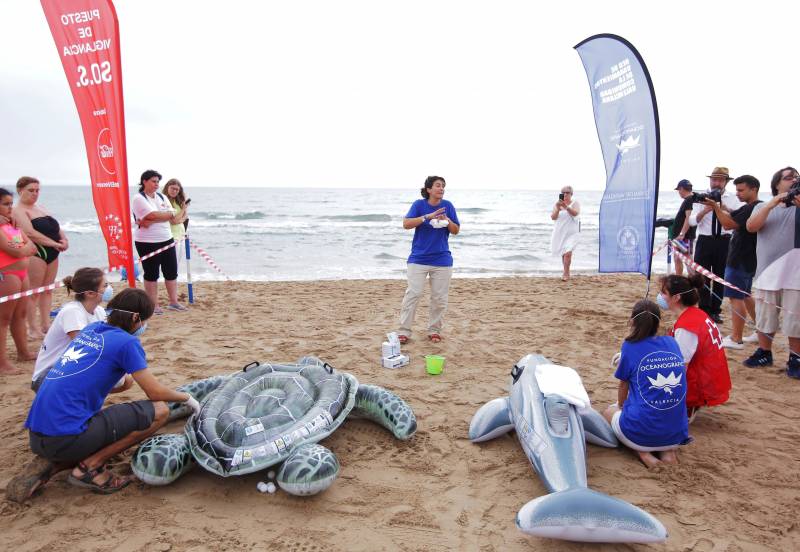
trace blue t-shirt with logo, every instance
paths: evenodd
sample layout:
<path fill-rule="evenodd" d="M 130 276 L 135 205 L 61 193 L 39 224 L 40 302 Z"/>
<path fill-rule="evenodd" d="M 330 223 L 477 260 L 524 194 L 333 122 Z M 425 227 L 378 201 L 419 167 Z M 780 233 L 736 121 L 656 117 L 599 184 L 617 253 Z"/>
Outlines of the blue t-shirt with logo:
<path fill-rule="evenodd" d="M 441 228 L 434 228 L 428 220 L 415 228 L 411 252 L 407 262 L 416 264 L 447 267 L 453 266 L 453 260 L 449 248 L 448 240 L 450 232 L 447 227 Z M 430 205 L 426 199 L 419 199 L 412 204 L 405 218 L 411 218 L 420 217 L 434 212 L 443 207 L 446 215 L 453 223 L 460 225 L 455 208 L 449 201 L 443 200 L 436 206 Z"/>
<path fill-rule="evenodd" d="M 646 447 L 659 447 L 686 443 L 689 438 L 687 412 L 685 403 L 686 391 L 686 367 L 678 344 L 674 338 L 669 336 L 653 336 L 637 342 L 622 342 L 620 362 L 614 377 L 629 383 L 629 391 L 619 421 L 623 434 L 634 443 Z"/>
<path fill-rule="evenodd" d="M 131 374 L 147 367 L 145 353 L 138 338 L 119 328 L 103 322 L 96 322 L 85 327 L 74 339 L 65 352 L 51 368 L 38 391 L 28 414 L 25 427 L 38 433 L 49 436 L 78 435 L 85 431 L 88 420 L 100 411 L 109 392 L 125 374 Z"/>

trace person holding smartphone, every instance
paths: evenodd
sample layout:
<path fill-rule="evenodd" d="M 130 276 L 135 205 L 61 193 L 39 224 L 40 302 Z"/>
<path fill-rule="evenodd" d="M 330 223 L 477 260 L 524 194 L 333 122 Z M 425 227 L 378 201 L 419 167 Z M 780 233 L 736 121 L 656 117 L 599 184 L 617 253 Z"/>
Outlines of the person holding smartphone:
<path fill-rule="evenodd" d="M 562 281 L 567 281 L 570 276 L 570 268 L 573 251 L 577 245 L 580 231 L 580 204 L 573 200 L 573 187 L 566 186 L 561 189 L 558 199 L 551 214 L 551 219 L 555 221 L 551 242 L 552 255 L 561 255 L 563 268 Z"/>

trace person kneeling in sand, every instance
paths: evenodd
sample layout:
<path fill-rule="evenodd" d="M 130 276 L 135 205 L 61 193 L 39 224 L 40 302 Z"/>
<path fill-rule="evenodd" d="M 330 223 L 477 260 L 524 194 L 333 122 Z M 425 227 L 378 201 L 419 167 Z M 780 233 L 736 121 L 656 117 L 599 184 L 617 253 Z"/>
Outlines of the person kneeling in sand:
<path fill-rule="evenodd" d="M 727 359 L 723 347 L 723 340 L 718 328 L 710 316 L 696 306 L 700 300 L 700 291 L 705 284 L 704 276 L 694 272 L 690 277 L 672 275 L 659 278 L 661 290 L 657 298 L 658 305 L 676 315 L 677 319 L 670 334 L 674 336 L 680 347 L 686 366 L 686 404 L 690 423 L 692 422 L 701 407 L 721 405 L 727 402 L 732 387 Z"/>
<path fill-rule="evenodd" d="M 671 336 L 657 336 L 660 320 L 660 309 L 654 302 L 645 299 L 637 302 L 632 309 L 630 324 L 631 330 L 614 362 L 619 362 L 614 376 L 619 379 L 618 402 L 609 406 L 603 414 L 621 442 L 638 453 L 639 457 L 649 469 L 663 463 L 674 464 L 678 462 L 677 447 L 690 442 L 685 402 L 686 392 L 686 369 L 678 342 Z"/>
<path fill-rule="evenodd" d="M 36 458 L 26 466 L 24 473 L 11 480 L 6 489 L 8 499 L 20 502 L 28 498 L 56 472 L 72 468 L 67 482 L 103 494 L 110 494 L 123 488 L 133 481 L 133 477 L 119 477 L 104 469 L 110 458 L 153 434 L 167 422 L 169 410 L 164 401 L 187 402 L 196 413 L 200 408 L 198 402 L 189 394 L 173 390 L 161 384 L 147 367 L 146 356 L 139 339 L 154 311 L 154 303 L 144 291 L 139 289 L 124 289 L 108 303 L 108 322 L 95 322 L 84 328 L 44 378 L 31 407 L 25 425 L 29 430 L 30 447 Z M 150 399 L 102 407 L 106 397 L 121 377 L 132 378 Z"/>

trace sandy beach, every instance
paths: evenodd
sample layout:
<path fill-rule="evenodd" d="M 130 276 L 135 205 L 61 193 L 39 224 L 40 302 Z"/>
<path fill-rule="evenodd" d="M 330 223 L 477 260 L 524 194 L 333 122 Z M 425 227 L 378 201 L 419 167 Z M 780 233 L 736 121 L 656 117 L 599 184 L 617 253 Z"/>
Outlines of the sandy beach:
<path fill-rule="evenodd" d="M 418 420 L 418 433 L 407 442 L 396 441 L 386 430 L 362 420 L 351 420 L 322 443 L 336 453 L 341 464 L 340 478 L 324 493 L 308 498 L 257 493 L 256 484 L 266 473 L 224 479 L 197 468 L 167 488 L 134 485 L 112 496 L 98 496 L 67 484 L 65 473 L 52 480 L 40 495 L 24 505 L 0 501 L 3 548 L 7 550 L 287 550 L 307 552 L 398 550 L 402 551 L 643 550 L 696 551 L 800 550 L 800 481 L 796 448 L 800 440 L 799 384 L 782 374 L 788 353 L 784 335 L 775 341 L 775 367 L 758 371 L 740 365 L 753 348 L 728 352 L 734 391 L 728 404 L 701 413 L 689 429 L 696 442 L 680 450 L 680 465 L 649 472 L 629 450 L 589 447 L 588 472 L 590 487 L 633 503 L 660 518 L 670 533 L 665 546 L 585 545 L 528 537 L 515 528 L 514 518 L 521 505 L 547 492 L 529 464 L 513 433 L 478 446 L 466 439 L 469 420 L 487 400 L 507 394 L 508 374 L 515 361 L 533 351 L 578 370 L 596 409 L 615 401 L 617 384 L 608 362 L 624 337 L 629 307 L 645 293 L 643 276 L 578 276 L 566 284 L 555 278 L 454 279 L 442 344 L 430 344 L 425 337 L 427 297 L 418 311 L 415 336 L 403 350 L 412 357 L 411 365 L 394 371 L 380 367 L 380 344 L 396 324 L 405 282 L 397 280 L 329 281 L 290 283 L 205 282 L 195 287 L 196 305 L 187 313 L 170 313 L 153 318 L 143 340 L 149 363 L 161 380 L 174 386 L 215 374 L 232 372 L 252 361 L 291 361 L 311 353 L 366 382 L 396 390 L 412 407 Z M 0 492 L 30 457 L 23 423 L 32 397 L 28 374 L 0 378 Z M 440 377 L 425 374 L 423 354 L 445 354 L 448 363 Z M 145 398 L 137 386 L 113 401 Z M 117 470 L 125 471 L 130 453 L 117 462 Z M 726 301 L 724 333 L 731 332 Z M 55 296 L 57 305 L 67 298 L 62 288 Z M 183 424 L 174 423 L 165 430 L 179 432 Z M 664 327 L 675 320 L 667 313 Z M 33 362 L 20 363 L 31 371 Z"/>

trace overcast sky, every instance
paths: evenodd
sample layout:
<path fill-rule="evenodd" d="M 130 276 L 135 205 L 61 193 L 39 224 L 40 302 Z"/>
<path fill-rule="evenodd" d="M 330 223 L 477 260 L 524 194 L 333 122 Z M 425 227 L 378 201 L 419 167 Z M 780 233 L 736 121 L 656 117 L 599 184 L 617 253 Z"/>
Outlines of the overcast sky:
<path fill-rule="evenodd" d="M 704 186 L 713 166 L 726 164 L 734 175 L 752 173 L 765 183 L 778 167 L 800 163 L 798 6 L 793 2 L 631 2 L 377 1 L 216 1 L 116 0 L 121 37 L 130 182 L 151 167 L 190 186 L 381 187 L 419 187 L 427 174 L 444 175 L 450 187 L 552 189 L 568 184 L 580 189 L 603 189 L 605 175 L 585 72 L 573 45 L 593 34 L 614 32 L 636 45 L 651 72 L 660 114 L 662 146 L 662 189 L 685 177 Z M 1 0 L 4 29 L 0 36 L 0 185 L 11 186 L 21 174 L 34 175 L 47 184 L 89 182 L 88 169 L 78 115 L 40 3 L 34 0 Z"/>

